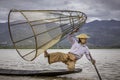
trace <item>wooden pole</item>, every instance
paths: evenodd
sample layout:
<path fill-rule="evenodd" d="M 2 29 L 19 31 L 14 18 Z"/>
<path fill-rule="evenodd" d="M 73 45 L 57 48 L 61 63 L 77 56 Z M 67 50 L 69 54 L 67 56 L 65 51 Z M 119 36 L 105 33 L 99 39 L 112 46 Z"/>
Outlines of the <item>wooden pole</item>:
<path fill-rule="evenodd" d="M 103 80 L 102 79 L 97 68 L 95 64 L 92 63 L 96 71 L 99 78 L 99 80 Z M 91 59 L 92 61 L 92 58 L 91 54 L 89 54 Z"/>

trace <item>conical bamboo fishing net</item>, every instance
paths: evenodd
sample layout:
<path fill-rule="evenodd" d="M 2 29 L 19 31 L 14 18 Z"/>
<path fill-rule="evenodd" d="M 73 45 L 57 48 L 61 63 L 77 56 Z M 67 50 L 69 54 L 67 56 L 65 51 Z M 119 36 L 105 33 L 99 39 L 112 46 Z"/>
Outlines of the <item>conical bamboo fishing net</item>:
<path fill-rule="evenodd" d="M 87 18 L 85 14 L 79 11 L 75 11 L 61 10 L 10 10 L 8 17 L 8 25 L 11 39 L 14 45 L 14 46 L 21 57 L 26 60 L 31 61 L 33 60 L 42 53 L 43 53 L 43 51 L 51 47 L 58 42 L 64 38 L 65 38 L 65 36 L 75 28 L 80 28 L 85 22 Z"/>

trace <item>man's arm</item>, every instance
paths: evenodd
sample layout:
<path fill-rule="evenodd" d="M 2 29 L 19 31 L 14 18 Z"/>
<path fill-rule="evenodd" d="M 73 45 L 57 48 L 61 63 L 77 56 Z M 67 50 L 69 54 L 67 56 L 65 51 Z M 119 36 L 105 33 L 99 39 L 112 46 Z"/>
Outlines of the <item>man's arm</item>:
<path fill-rule="evenodd" d="M 90 53 L 89 49 L 86 45 L 86 54 L 85 54 L 88 60 L 92 62 L 92 64 L 95 64 L 96 62 L 92 57 Z"/>
<path fill-rule="evenodd" d="M 85 54 L 88 60 L 92 62 L 92 64 L 95 64 L 96 62 L 92 57 L 90 53 L 89 54 Z"/>
<path fill-rule="evenodd" d="M 90 58 L 93 65 L 97 62 L 92 58 L 92 57 L 90 53 L 89 54 Z"/>
<path fill-rule="evenodd" d="M 75 42 L 72 34 L 69 34 L 68 37 L 69 42 L 72 44 L 74 44 L 74 42 Z"/>
<path fill-rule="evenodd" d="M 74 44 L 75 40 L 73 37 L 73 35 L 76 31 L 77 33 L 79 29 L 77 28 L 76 28 L 68 35 L 68 39 L 70 43 Z"/>

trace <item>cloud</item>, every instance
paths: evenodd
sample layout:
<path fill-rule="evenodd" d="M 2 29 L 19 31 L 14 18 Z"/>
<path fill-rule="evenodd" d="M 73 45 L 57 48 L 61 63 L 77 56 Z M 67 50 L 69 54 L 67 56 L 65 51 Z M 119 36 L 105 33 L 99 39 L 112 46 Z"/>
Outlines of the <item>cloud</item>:
<path fill-rule="evenodd" d="M 7 15 L 10 9 L 14 9 L 12 8 L 19 9 L 57 9 L 68 10 L 66 9 L 72 10 L 76 10 L 81 11 L 87 14 L 88 18 L 88 22 L 92 20 L 98 19 L 99 20 L 104 20 L 113 19 L 120 20 L 120 0 L 56 0 L 58 1 L 54 0 L 35 0 L 37 1 L 33 0 L 0 0 L 0 21 L 2 21 L 3 19 L 3 21 L 7 20 Z"/>
<path fill-rule="evenodd" d="M 120 0 L 111 0 L 107 1 L 103 0 L 98 0 L 99 3 L 102 4 L 103 8 L 104 6 L 106 10 L 107 9 L 108 11 L 108 9 L 111 10 L 120 10 Z"/>

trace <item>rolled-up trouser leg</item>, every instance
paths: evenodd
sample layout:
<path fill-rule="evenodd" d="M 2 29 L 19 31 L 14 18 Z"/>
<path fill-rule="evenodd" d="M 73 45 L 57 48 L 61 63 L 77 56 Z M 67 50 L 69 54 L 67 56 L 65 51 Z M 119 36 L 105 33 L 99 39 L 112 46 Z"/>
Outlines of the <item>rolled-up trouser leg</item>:
<path fill-rule="evenodd" d="M 66 64 L 69 71 L 74 71 L 75 67 L 75 63 L 77 62 L 73 61 L 69 60 L 69 62 L 68 60 Z"/>
<path fill-rule="evenodd" d="M 48 60 L 49 64 L 57 62 L 65 62 L 69 59 L 68 58 L 67 54 L 60 52 L 53 52 L 55 53 L 50 53 L 48 57 Z"/>
<path fill-rule="evenodd" d="M 75 64 L 76 62 L 75 57 L 76 56 L 67 54 L 60 52 L 53 52 L 55 53 L 50 53 L 48 57 L 48 60 L 49 64 L 57 62 L 62 62 L 66 64 L 69 71 L 73 71 L 75 68 Z"/>

